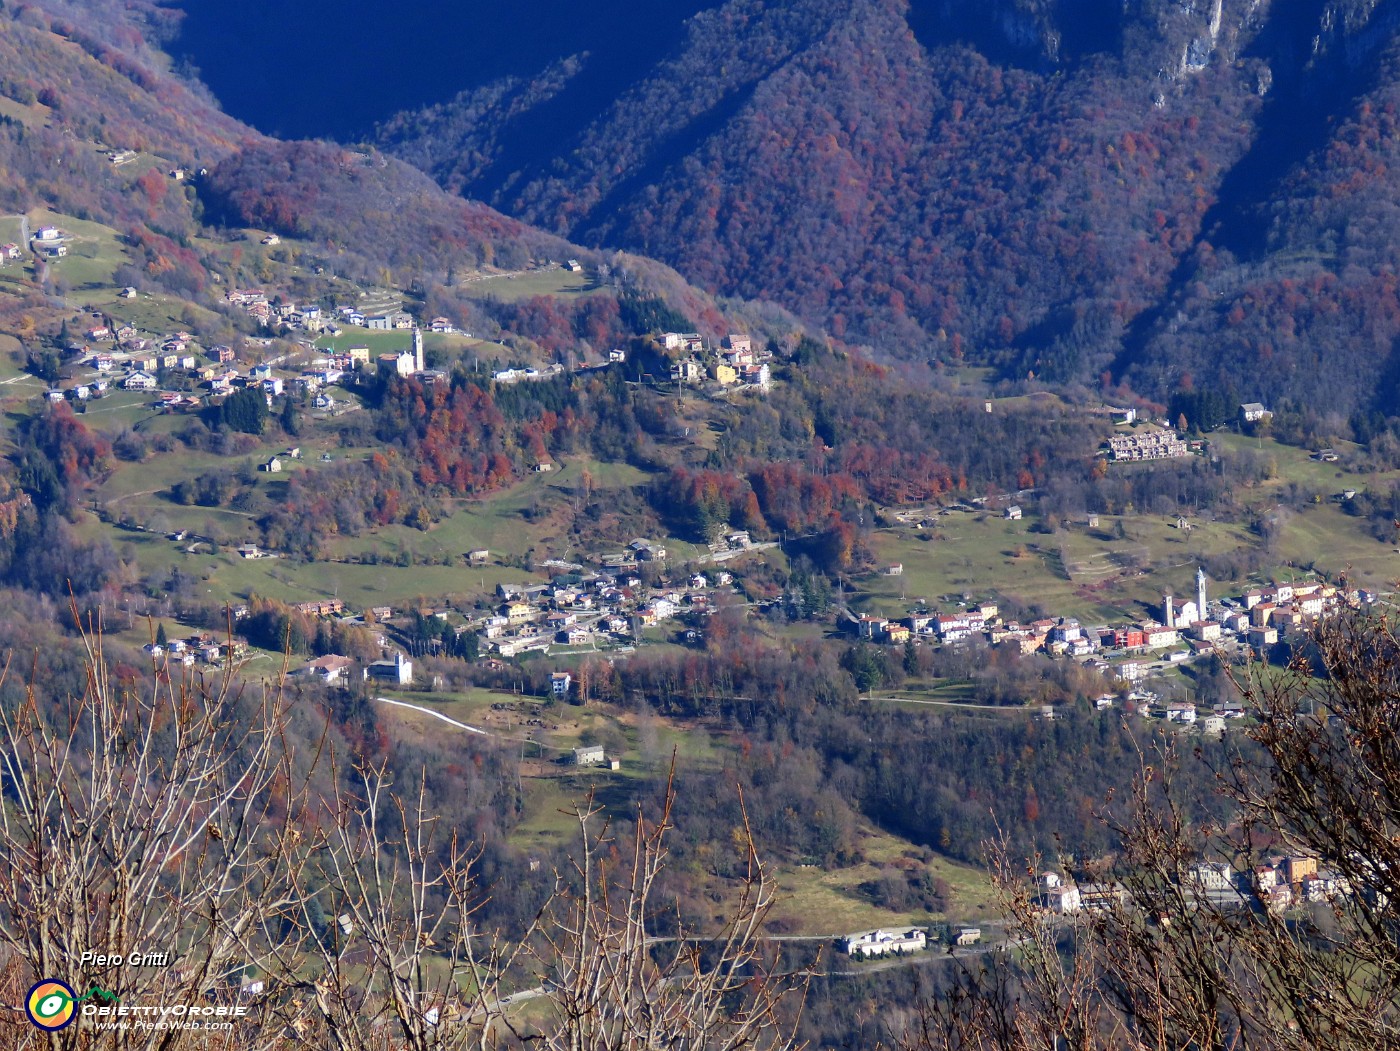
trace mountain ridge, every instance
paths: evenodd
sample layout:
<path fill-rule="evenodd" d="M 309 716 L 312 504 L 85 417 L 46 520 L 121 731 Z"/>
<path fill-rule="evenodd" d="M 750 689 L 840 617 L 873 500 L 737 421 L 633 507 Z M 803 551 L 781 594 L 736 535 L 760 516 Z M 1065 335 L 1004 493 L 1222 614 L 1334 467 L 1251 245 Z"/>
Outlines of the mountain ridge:
<path fill-rule="evenodd" d="M 482 133 L 506 140 L 522 109 L 456 123 L 450 104 L 382 124 L 377 140 L 450 186 L 587 244 L 619 244 L 660 256 L 710 291 L 774 298 L 809 320 L 891 356 L 993 365 L 1007 379 L 1098 384 L 1104 376 L 1164 399 L 1184 383 L 1207 382 L 1306 403 L 1316 399 L 1317 369 L 1303 352 L 1261 383 L 1250 380 L 1257 348 L 1211 362 L 1212 311 L 1191 293 L 1227 259 L 1233 267 L 1251 252 L 1269 257 L 1282 242 L 1309 245 L 1327 236 L 1275 208 L 1279 193 L 1306 200 L 1318 163 L 1340 163 L 1334 134 L 1388 105 L 1381 63 L 1397 32 L 1397 5 L 1384 0 L 1292 6 L 1236 3 L 1134 4 L 1100 33 L 1086 35 L 1081 21 L 1093 5 L 1004 2 L 978 25 L 966 5 L 883 2 L 784 5 L 736 0 L 691 17 L 686 43 L 613 104 L 606 119 L 575 129 L 556 151 L 501 175 L 490 148 L 474 150 Z M 1345 381 L 1324 399 L 1326 412 L 1388 411 L 1384 395 L 1367 392 L 1356 339 L 1319 329 L 1320 355 L 1336 358 Z M 1196 342 L 1189 348 L 1172 339 L 1183 306 Z M 1369 284 L 1384 286 L 1386 267 L 1373 258 Z M 1359 290 L 1365 309 L 1386 314 L 1375 294 Z M 1246 289 L 1254 279 L 1241 269 L 1228 282 Z M 1383 140 L 1363 132 L 1367 152 L 1383 148 Z"/>

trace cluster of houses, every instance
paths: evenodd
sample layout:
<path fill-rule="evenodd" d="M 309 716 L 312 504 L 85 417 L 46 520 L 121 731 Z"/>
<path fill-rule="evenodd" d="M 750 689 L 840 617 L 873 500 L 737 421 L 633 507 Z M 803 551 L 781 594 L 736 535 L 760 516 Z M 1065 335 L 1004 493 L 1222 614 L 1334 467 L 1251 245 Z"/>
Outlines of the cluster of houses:
<path fill-rule="evenodd" d="M 1039 876 L 1037 887 L 1037 903 L 1049 913 L 1056 915 L 1066 915 L 1085 910 L 1107 909 L 1127 899 L 1122 888 L 1112 884 L 1092 883 L 1082 883 L 1066 880 L 1059 873 L 1048 871 Z"/>
<path fill-rule="evenodd" d="M 246 646 L 237 640 L 219 639 L 207 633 L 200 632 L 184 638 L 168 640 L 163 644 L 154 641 L 142 648 L 155 661 L 166 666 L 177 665 L 191 667 L 200 662 L 212 665 L 217 665 L 229 660 L 238 660 L 246 655 Z"/>
<path fill-rule="evenodd" d="M 1115 461 L 1147 461 L 1187 456 L 1190 451 L 1187 443 L 1171 428 L 1154 428 L 1146 430 L 1112 435 L 1107 442 L 1110 457 Z"/>
<path fill-rule="evenodd" d="M 722 387 L 741 385 L 752 386 L 766 391 L 771 384 L 770 355 L 765 349 L 755 350 L 753 338 L 744 334 L 730 334 L 720 347 L 707 349 L 705 339 L 697 333 L 666 332 L 659 338 L 666 351 L 680 351 L 683 355 L 671 363 L 669 380 L 684 385 L 696 385 L 708 379 Z"/>
<path fill-rule="evenodd" d="M 301 304 L 279 297 L 270 297 L 262 288 L 233 289 L 224 296 L 225 303 L 242 309 L 256 322 L 272 334 L 300 332 L 339 334 L 343 325 L 379 331 L 411 330 L 417 327 L 413 316 L 399 308 L 367 313 L 354 307 L 342 306 L 330 311 L 318 305 Z M 433 332 L 452 332 L 456 329 L 447 318 L 436 318 L 429 324 Z"/>
<path fill-rule="evenodd" d="M 1237 871 L 1227 861 L 1200 862 L 1190 871 L 1190 880 L 1198 891 L 1218 905 L 1227 905 L 1258 902 L 1271 911 L 1280 912 L 1302 903 L 1330 902 L 1351 895 L 1352 887 L 1346 878 L 1327 868 L 1320 867 L 1318 858 L 1306 855 L 1268 857 L 1255 866 Z"/>
<path fill-rule="evenodd" d="M 1271 856 L 1255 866 L 1237 870 L 1227 861 L 1200 861 L 1187 871 L 1184 882 L 1203 900 L 1219 908 L 1262 908 L 1279 913 L 1299 904 L 1335 901 L 1352 893 L 1352 887 L 1346 878 L 1322 866 L 1314 855 Z M 1111 884 L 1079 882 L 1049 870 L 1038 877 L 1037 902 L 1048 914 L 1061 916 L 1128 903 L 1128 896 L 1122 887 Z"/>
<path fill-rule="evenodd" d="M 1108 457 L 1116 462 L 1149 461 L 1183 457 L 1203 447 L 1200 441 L 1189 442 L 1168 424 L 1162 423 L 1143 430 L 1113 434 L 1105 442 Z M 1270 419 L 1274 414 L 1261 403 L 1252 402 L 1239 405 L 1238 419 L 1242 425 L 1251 425 Z M 1121 422 L 1130 425 L 1138 421 L 1136 410 L 1113 410 L 1125 413 Z"/>
<path fill-rule="evenodd" d="M 564 572 L 546 584 L 499 584 L 496 592 L 501 601 L 496 610 L 475 625 L 486 648 L 506 658 L 529 652 L 546 652 L 553 646 L 600 646 L 634 641 L 641 630 L 684 617 L 698 625 L 714 610 L 709 589 L 729 585 L 733 580 L 729 572 L 692 573 L 680 585 L 647 587 L 635 573 L 636 560 L 616 568 L 590 572 Z M 652 558 L 665 558 L 665 549 L 648 541 L 639 541 L 633 551 L 636 558 L 644 551 Z M 553 683 L 554 693 L 567 696 L 571 680 L 562 672 Z"/>
<path fill-rule="evenodd" d="M 838 939 L 839 946 L 848 956 L 858 959 L 867 959 L 903 955 L 925 951 L 930 946 L 929 931 L 919 927 L 903 927 L 899 928 L 884 928 L 854 933 Z M 963 925 L 952 928 L 949 932 L 949 945 L 957 947 L 968 947 L 978 944 L 982 937 L 982 931 L 979 927 Z"/>
<path fill-rule="evenodd" d="M 311 360 L 309 369 L 275 369 L 272 363 L 260 363 L 240 369 L 234 349 L 222 344 L 201 350 L 188 332 L 178 332 L 159 339 L 144 338 L 130 325 L 97 324 L 83 334 L 86 341 L 68 349 L 83 355 L 82 364 L 94 372 L 88 380 L 48 391 L 49 401 L 72 400 L 85 401 L 117 388 L 130 391 L 159 392 L 167 378 L 177 376 L 201 389 L 199 395 L 177 390 L 160 392 L 157 403 L 164 408 L 195 407 L 207 396 L 219 397 L 247 387 L 259 387 L 269 400 L 294 392 L 310 395 L 317 409 L 333 409 L 337 404 L 329 388 L 352 380 L 357 372 L 371 368 L 400 375 L 421 375 L 429 379 L 446 378 L 425 368 L 422 331 L 413 327 L 409 349 L 380 355 L 373 363 L 368 347 L 355 347 Z"/>
<path fill-rule="evenodd" d="M 1344 588 L 1319 580 L 1252 588 L 1237 597 L 1208 601 L 1205 572 L 1198 569 L 1196 595 L 1180 599 L 1164 593 L 1159 618 L 1122 626 L 1085 626 L 1073 617 L 1044 618 L 1024 623 L 1003 621 L 995 603 L 968 604 L 951 613 L 915 612 L 899 621 L 871 614 L 860 617 L 855 627 L 860 638 L 899 646 L 913 640 L 955 645 L 980 638 L 990 644 L 1015 648 L 1023 654 L 1044 653 L 1051 656 L 1089 659 L 1105 673 L 1111 669 L 1105 655 L 1125 657 L 1174 650 L 1163 659 L 1179 662 L 1224 647 L 1246 646 L 1261 657 L 1277 644 L 1307 631 L 1314 622 L 1344 609 L 1374 603 L 1378 595 L 1362 588 Z M 1141 662 L 1128 659 L 1115 668 L 1119 680 L 1135 683 L 1146 672 Z M 1194 706 L 1164 712 L 1169 721 L 1195 723 Z"/>

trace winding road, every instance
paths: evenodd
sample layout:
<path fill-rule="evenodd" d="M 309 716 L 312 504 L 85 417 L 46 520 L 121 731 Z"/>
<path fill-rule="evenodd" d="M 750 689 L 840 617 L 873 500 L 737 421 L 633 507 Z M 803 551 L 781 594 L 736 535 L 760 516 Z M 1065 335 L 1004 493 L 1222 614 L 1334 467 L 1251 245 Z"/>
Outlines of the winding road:
<path fill-rule="evenodd" d="M 486 731 L 451 718 L 441 713 L 425 707 L 381 696 L 376 698 L 377 701 L 394 706 L 413 710 L 417 712 L 431 716 L 459 729 L 483 736 L 493 736 Z"/>

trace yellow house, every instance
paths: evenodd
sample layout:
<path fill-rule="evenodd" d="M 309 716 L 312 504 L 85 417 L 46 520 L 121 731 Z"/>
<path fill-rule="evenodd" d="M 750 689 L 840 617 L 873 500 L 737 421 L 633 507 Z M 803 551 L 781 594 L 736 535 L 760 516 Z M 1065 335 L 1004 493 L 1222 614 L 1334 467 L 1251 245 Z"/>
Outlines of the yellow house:
<path fill-rule="evenodd" d="M 734 384 L 737 380 L 737 373 L 734 367 L 721 362 L 716 364 L 714 368 L 714 377 L 720 384 L 727 385 Z"/>
<path fill-rule="evenodd" d="M 352 347 L 348 349 L 348 355 L 352 364 L 356 366 L 368 364 L 370 353 L 369 347 Z"/>
<path fill-rule="evenodd" d="M 514 601 L 505 604 L 503 610 L 508 622 L 514 624 L 523 622 L 531 618 L 533 611 L 529 603 L 522 601 Z"/>

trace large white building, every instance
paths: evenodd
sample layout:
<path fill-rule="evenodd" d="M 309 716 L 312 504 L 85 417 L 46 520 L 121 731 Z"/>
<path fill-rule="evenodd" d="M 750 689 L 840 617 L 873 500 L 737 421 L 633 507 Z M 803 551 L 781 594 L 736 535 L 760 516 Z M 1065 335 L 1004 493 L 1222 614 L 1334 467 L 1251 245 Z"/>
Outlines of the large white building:
<path fill-rule="evenodd" d="M 847 936 L 844 945 L 846 953 L 851 956 L 865 958 L 923 951 L 927 946 L 926 932 L 921 928 L 879 929 Z"/>

